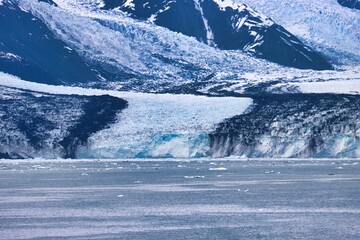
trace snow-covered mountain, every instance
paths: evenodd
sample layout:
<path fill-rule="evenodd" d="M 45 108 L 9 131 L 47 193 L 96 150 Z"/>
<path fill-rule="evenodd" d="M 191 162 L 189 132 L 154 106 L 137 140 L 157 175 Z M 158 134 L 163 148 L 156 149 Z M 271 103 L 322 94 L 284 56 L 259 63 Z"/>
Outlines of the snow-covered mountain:
<path fill-rule="evenodd" d="M 7 31 L 0 31 L 0 149 L 1 157 L 69 157 L 92 158 L 151 157 L 225 157 L 231 155 L 247 157 L 360 157 L 360 103 L 360 71 L 359 30 L 355 27 L 359 18 L 356 9 L 341 7 L 335 0 L 325 4 L 325 0 L 316 3 L 300 0 L 281 5 L 278 0 L 260 1 L 245 1 L 247 5 L 229 3 L 228 1 L 159 1 L 144 2 L 145 6 L 136 1 L 66 0 L 2 0 L 0 4 L 0 28 Z M 298 55 L 310 57 L 308 63 L 314 60 L 305 50 L 328 57 L 336 70 L 303 70 L 275 64 L 275 59 L 285 52 L 304 63 Z M 256 57 L 265 46 L 269 47 L 272 62 Z M 234 49 L 230 44 L 244 44 Z M 281 57 L 290 64 L 295 62 Z M 264 12 L 271 19 L 259 13 Z M 313 52 L 308 46 L 320 53 Z"/>
<path fill-rule="evenodd" d="M 0 61 L 1 71 L 8 72 L 29 80 L 31 81 L 44 82 L 51 84 L 66 84 L 87 82 L 96 81 L 97 78 L 93 71 L 89 68 L 81 57 L 64 43 L 56 38 L 52 32 L 47 28 L 45 24 L 31 14 L 22 10 L 16 2 L 3 1 L 2 5 L 0 5 Z"/>
<path fill-rule="evenodd" d="M 17 2 L 5 2 L 0 11 L 9 12 L 15 17 L 24 15 L 29 17 L 19 22 L 23 25 L 27 24 L 23 33 L 9 24 L 3 26 L 9 31 L 1 32 L 3 55 L 2 60 L 13 67 L 7 67 L 4 63 L 2 71 L 17 75 L 26 80 L 39 82 L 44 81 L 55 84 L 79 84 L 124 90 L 159 91 L 166 91 L 179 85 L 213 78 L 217 75 L 225 76 L 233 76 L 234 73 L 253 72 L 261 65 L 264 70 L 269 68 L 274 69 L 279 67 L 237 52 L 224 52 L 200 43 L 194 39 L 153 25 L 136 21 L 116 12 L 103 12 L 83 7 L 72 1 L 58 1 L 59 7 L 34 0 L 25 0 Z M 68 71 L 73 75 L 67 76 L 62 75 L 61 81 L 55 81 L 49 76 L 40 76 L 40 71 L 54 74 L 58 71 Z M 64 65 L 70 59 L 69 54 L 80 55 L 81 58 L 71 60 L 74 64 L 70 66 Z M 23 59 L 31 64 L 27 64 L 18 63 L 16 59 Z M 39 39 L 29 37 L 31 32 L 35 32 Z M 38 72 L 29 68 L 37 63 Z M 56 36 L 57 43 L 51 40 L 50 36 Z M 5 56 L 19 56 L 11 59 Z M 25 51 L 20 51 L 21 46 L 25 47 Z M 43 33 L 37 33 L 38 29 L 42 29 Z M 18 41 L 25 41 L 17 45 Z M 15 40 L 10 37 L 15 36 Z"/>
<path fill-rule="evenodd" d="M 314 51 L 289 32 L 269 18 L 255 11 L 251 8 L 245 5 L 235 3 L 231 0 L 164 0 L 154 0 L 150 1 L 144 0 L 104 0 L 104 9 L 109 9 L 116 8 L 127 13 L 133 17 L 151 22 L 177 32 L 194 37 L 200 41 L 206 43 L 211 46 L 215 46 L 221 49 L 239 49 L 265 59 L 287 66 L 305 69 L 316 69 L 321 70 L 333 68 L 322 55 Z"/>
<path fill-rule="evenodd" d="M 237 2 L 246 4 L 251 6 L 255 9 L 271 17 L 276 22 L 284 27 L 296 36 L 303 42 L 317 51 L 322 52 L 333 65 L 347 65 L 358 66 L 360 63 L 360 32 L 359 28 L 360 24 L 360 15 L 358 10 L 343 7 L 335 0 L 320 0 L 316 1 L 296 0 L 286 2 L 277 0 L 236 0 Z"/>
<path fill-rule="evenodd" d="M 201 43 L 192 38 L 146 22 L 133 20 L 119 10 L 99 10 L 99 0 L 78 0 L 74 1 L 56 0 L 58 7 L 33 0 L 25 0 L 17 2 L 12 1 L 15 5 L 19 5 L 21 9 L 18 15 L 27 14 L 44 23 L 43 29 L 49 31 L 42 39 L 53 34 L 64 47 L 58 48 L 58 52 L 53 51 L 52 56 L 66 56 L 62 60 L 48 61 L 41 67 L 47 72 L 52 72 L 56 69 L 63 71 L 70 68 L 64 66 L 60 68 L 62 62 L 66 62 L 68 57 L 60 51 L 72 49 L 73 54 L 77 54 L 82 58 L 74 61 L 77 65 L 83 63 L 83 67 L 77 67 L 78 71 L 69 71 L 84 77 L 80 79 L 73 77 L 68 77 L 66 81 L 71 84 L 111 89 L 160 92 L 185 93 L 207 92 L 216 90 L 216 94 L 223 89 L 236 88 L 240 84 L 253 85 L 262 82 L 267 79 L 276 82 L 298 81 L 302 79 L 315 80 L 321 80 L 324 76 L 337 75 L 344 77 L 353 74 L 355 67 L 348 68 L 343 65 L 337 67 L 350 73 L 332 72 L 306 71 L 287 68 L 258 59 L 252 57 L 239 51 L 217 49 Z M 4 67 L 2 71 L 17 75 L 26 80 L 39 82 L 42 78 L 49 82 L 49 77 L 38 77 L 30 71 L 15 71 Z M 30 46 L 45 50 L 43 43 L 33 38 L 28 38 L 25 31 L 21 39 L 26 39 L 26 46 Z M 36 63 L 38 56 L 29 55 L 21 56 L 21 54 L 11 50 L 3 50 L 4 54 L 15 55 Z M 5 38 L 18 33 L 17 28 L 12 28 L 3 34 Z M 49 55 L 44 55 L 43 59 L 47 59 Z M 14 65 L 14 58 L 10 62 Z M 34 54 L 41 51 L 30 52 Z M 351 61 L 351 58 L 343 58 Z"/>

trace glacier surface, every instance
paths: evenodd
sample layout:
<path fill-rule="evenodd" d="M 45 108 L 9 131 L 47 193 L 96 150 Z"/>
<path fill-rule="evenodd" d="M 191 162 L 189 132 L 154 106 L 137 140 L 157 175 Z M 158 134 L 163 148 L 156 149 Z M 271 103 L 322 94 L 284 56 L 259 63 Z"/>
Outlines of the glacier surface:
<path fill-rule="evenodd" d="M 143 97 L 139 96 L 135 98 L 123 98 L 129 101 L 129 107 L 122 112 L 119 116 L 118 121 L 109 128 L 99 132 L 89 139 L 90 145 L 84 150 L 84 154 L 81 150 L 78 156 L 83 157 L 115 158 L 132 157 L 198 157 L 207 156 L 210 144 L 210 140 L 207 133 L 214 129 L 216 123 L 220 123 L 227 118 L 243 113 L 251 104 L 252 100 L 248 98 L 212 98 L 200 96 L 172 95 L 165 95 L 146 95 Z M 88 153 L 93 153 L 89 157 Z"/>

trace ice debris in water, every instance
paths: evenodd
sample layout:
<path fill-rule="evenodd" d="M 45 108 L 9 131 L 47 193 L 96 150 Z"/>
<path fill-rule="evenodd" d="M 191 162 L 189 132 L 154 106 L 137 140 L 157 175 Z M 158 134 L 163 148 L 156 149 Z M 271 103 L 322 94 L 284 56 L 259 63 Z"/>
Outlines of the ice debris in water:
<path fill-rule="evenodd" d="M 184 178 L 188 179 L 201 178 L 205 178 L 205 176 L 184 176 Z"/>
<path fill-rule="evenodd" d="M 227 169 L 228 168 L 220 167 L 218 168 L 209 168 L 209 171 L 226 171 Z"/>

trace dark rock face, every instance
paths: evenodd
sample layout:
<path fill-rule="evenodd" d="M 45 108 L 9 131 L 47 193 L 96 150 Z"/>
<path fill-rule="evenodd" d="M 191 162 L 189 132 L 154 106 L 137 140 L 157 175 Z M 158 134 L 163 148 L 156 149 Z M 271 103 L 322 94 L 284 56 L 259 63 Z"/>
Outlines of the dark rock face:
<path fill-rule="evenodd" d="M 19 90 L 6 87 L 0 87 L 1 96 L 0 101 L 0 158 L 30 158 L 39 156 L 43 157 L 54 158 L 60 157 L 67 158 L 75 158 L 78 147 L 87 144 L 87 140 L 90 135 L 105 128 L 116 119 L 116 115 L 123 109 L 127 107 L 127 102 L 121 99 L 109 96 L 87 96 L 65 95 L 55 95 L 32 92 Z"/>
<path fill-rule="evenodd" d="M 358 0 L 338 0 L 339 4 L 346 7 L 354 9 L 356 9 L 360 10 L 360 1 Z"/>
<path fill-rule="evenodd" d="M 323 56 L 305 45 L 297 38 L 282 27 L 273 22 L 271 19 L 258 13 L 245 5 L 241 5 L 232 3 L 230 5 L 219 0 L 179 0 L 173 1 L 167 0 L 163 1 L 157 0 L 152 1 L 144 0 L 134 0 L 130 2 L 125 0 L 116 0 L 118 1 L 105 0 L 105 9 L 109 9 L 117 7 L 131 16 L 143 20 L 147 20 L 176 32 L 180 32 L 186 35 L 194 37 L 198 40 L 221 49 L 234 50 L 239 49 L 264 59 L 287 66 L 303 69 L 314 69 L 319 70 L 332 69 L 332 67 Z"/>
<path fill-rule="evenodd" d="M 251 157 L 357 157 L 357 150 L 360 145 L 360 96 L 321 94 L 314 95 L 310 94 L 293 94 L 291 95 L 263 95 L 253 96 L 254 102 L 254 106 L 245 114 L 234 117 L 219 125 L 216 131 L 210 134 L 211 140 L 211 146 L 210 155 L 218 157 L 223 157 L 233 155 Z"/>
<path fill-rule="evenodd" d="M 67 47 L 63 42 L 55 38 L 54 34 L 48 29 L 46 25 L 29 13 L 22 11 L 17 5 L 10 2 L 4 2 L 0 9 L 0 71 L 16 75 L 25 80 L 51 84 L 64 84 L 81 83 L 98 81 L 98 77 L 76 52 Z M 53 1 L 45 1 L 49 3 Z"/>
<path fill-rule="evenodd" d="M 75 125 L 73 125 L 69 130 L 69 134 L 59 143 L 64 147 L 65 151 L 65 158 L 75 158 L 77 148 L 82 145 L 86 145 L 87 141 L 91 134 L 95 133 L 105 128 L 116 119 L 116 114 L 123 109 L 127 107 L 127 102 L 121 99 L 120 99 L 104 95 L 106 96 L 93 96 L 83 107 L 84 114 L 79 118 Z"/>
<path fill-rule="evenodd" d="M 51 0 L 37 0 L 40 2 L 45 2 L 52 5 L 57 6 L 58 6 L 56 3 Z"/>

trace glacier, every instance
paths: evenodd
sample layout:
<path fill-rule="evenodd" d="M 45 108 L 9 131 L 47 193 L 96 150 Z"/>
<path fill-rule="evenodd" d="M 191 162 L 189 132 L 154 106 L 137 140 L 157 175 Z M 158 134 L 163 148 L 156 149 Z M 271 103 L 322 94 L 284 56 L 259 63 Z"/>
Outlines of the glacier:
<path fill-rule="evenodd" d="M 127 101 L 128 105 L 116 116 L 116 120 L 94 133 L 87 134 L 84 143 L 75 146 L 75 152 L 73 157 L 82 158 L 123 158 L 146 157 L 171 157 L 182 158 L 207 156 L 210 148 L 210 139 L 208 133 L 215 129 L 216 124 L 234 116 L 243 113 L 252 103 L 251 98 L 219 97 L 212 97 L 176 94 L 158 94 L 123 92 L 64 86 L 57 86 L 28 82 L 11 75 L 0 73 L 0 85 L 12 89 L 19 89 L 39 93 L 43 93 L 60 96 L 112 96 Z M 64 157 L 61 151 L 57 152 L 50 147 L 43 148 L 50 154 L 28 152 L 27 157 L 37 157 L 41 156 Z M 49 134 L 48 141 L 61 142 Z M 11 112 L 4 112 L 4 116 L 12 116 Z M 62 113 L 65 117 L 69 117 L 69 113 Z M 4 126 L 3 131 L 8 132 L 8 128 Z M 78 106 L 79 110 L 73 113 L 80 112 L 82 108 Z M 39 113 L 43 114 L 40 107 Z M 83 128 L 87 129 L 86 124 Z M 9 151 L 5 149 L 3 152 Z"/>
<path fill-rule="evenodd" d="M 182 158 L 207 156 L 210 144 L 210 140 L 207 133 L 215 128 L 215 124 L 233 116 L 241 114 L 251 105 L 252 100 L 248 98 L 218 98 L 198 96 L 174 95 L 148 95 L 133 97 L 131 99 L 124 97 L 129 103 L 129 107 L 120 114 L 118 121 L 109 128 L 99 132 L 89 138 L 90 145 L 85 149 L 84 153 L 80 150 L 78 156 L 84 158 L 92 157 L 101 158 L 150 157 L 173 157 Z"/>
<path fill-rule="evenodd" d="M 356 158 L 360 156 L 359 92 L 345 92 L 352 88 L 342 85 L 342 81 L 334 81 L 306 83 L 310 89 L 318 84 L 330 85 L 329 89 L 324 88 L 323 92 L 312 93 L 268 94 L 254 94 L 249 97 L 240 94 L 234 97 L 216 97 L 175 94 L 163 94 L 124 92 L 66 86 L 57 86 L 28 82 L 7 74 L 0 73 L 0 86 L 8 88 L 0 90 L 4 93 L 2 102 L 6 104 L 6 98 L 13 100 L 18 96 L 14 91 L 26 91 L 35 96 L 43 94 L 59 96 L 59 101 L 67 102 L 65 95 L 76 99 L 82 96 L 109 96 L 124 100 L 128 103 L 126 107 L 114 115 L 114 119 L 93 132 L 85 134 L 86 138 L 83 142 L 75 142 L 66 155 L 59 145 L 72 127 L 60 127 L 64 124 L 74 125 L 84 109 L 80 102 L 76 105 L 78 110 L 62 114 L 62 118 L 56 120 L 61 131 L 55 127 L 46 137 L 49 144 L 37 151 L 26 148 L 21 144 L 26 143 L 26 137 L 16 141 L 15 136 L 23 136 L 23 132 L 18 130 L 18 134 L 5 138 L 18 143 L 7 144 L 12 152 L 22 153 L 19 148 L 27 153 L 26 157 L 50 156 L 55 157 L 72 156 L 78 158 L 184 158 L 237 156 L 246 158 L 261 157 L 276 157 Z M 17 129 L 8 125 L 3 125 L 3 134 L 13 133 L 8 129 Z M 10 112 L 5 112 L 3 107 L 2 117 L 17 116 Z M 38 107 L 37 113 L 44 115 L 44 110 Z M 70 116 L 74 121 L 63 121 Z M 34 125 L 35 133 L 40 130 Z M 330 91 L 336 92 L 345 94 L 335 94 Z M 3 153 L 10 149 L 2 149 Z M 56 108 L 52 111 L 62 111 Z"/>

